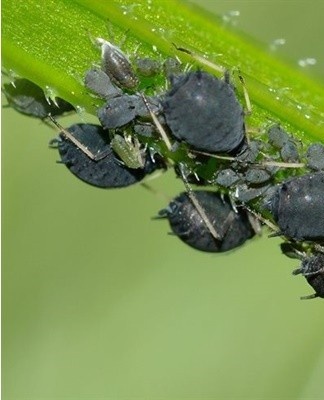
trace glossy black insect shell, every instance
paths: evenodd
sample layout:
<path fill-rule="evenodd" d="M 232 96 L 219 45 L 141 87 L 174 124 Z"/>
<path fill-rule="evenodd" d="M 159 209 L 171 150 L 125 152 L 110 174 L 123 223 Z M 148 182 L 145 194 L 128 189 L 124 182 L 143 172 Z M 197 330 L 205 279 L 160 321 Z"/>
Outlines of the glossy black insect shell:
<path fill-rule="evenodd" d="M 52 102 L 48 102 L 42 89 L 32 82 L 26 79 L 15 79 L 14 84 L 3 84 L 3 91 L 10 106 L 20 113 L 37 118 L 43 119 L 47 117 L 49 113 L 53 116 L 58 116 L 75 109 L 71 104 L 60 98 L 56 98 L 57 105 Z"/>
<path fill-rule="evenodd" d="M 305 240 L 324 241 L 324 172 L 317 173 L 309 174 L 292 179 L 282 184 L 268 201 L 267 207 L 272 214 L 282 234 L 294 240 Z"/>
<path fill-rule="evenodd" d="M 215 240 L 211 234 L 202 218 L 188 196 L 186 192 L 182 193 L 172 201 L 166 209 L 160 211 L 159 216 L 168 218 L 172 231 L 183 241 L 190 246 L 201 251 L 212 252 L 224 252 L 235 248 L 241 245 L 248 239 L 252 237 L 255 233 L 249 221 L 247 214 L 244 210 L 240 209 L 235 213 L 228 198 L 226 197 L 222 198 L 220 194 L 208 191 L 198 190 L 193 192 L 199 203 L 204 210 L 211 223 L 221 235 L 221 240 Z"/>
<path fill-rule="evenodd" d="M 166 121 L 173 135 L 178 139 L 186 142 L 195 149 L 211 153 L 230 153 L 237 152 L 245 141 L 245 131 L 243 115 L 243 110 L 237 99 L 233 88 L 228 82 L 219 79 L 205 72 L 198 71 L 187 73 L 173 79 L 171 90 L 166 93 L 163 106 Z"/>
<path fill-rule="evenodd" d="M 128 168 L 121 163 L 117 161 L 117 157 L 112 150 L 110 146 L 110 142 L 107 131 L 104 131 L 101 126 L 89 124 L 75 124 L 68 128 L 68 131 L 84 145 L 94 154 L 103 154 L 105 156 L 97 161 L 92 160 L 73 143 L 66 138 L 64 134 L 60 134 L 60 140 L 58 144 L 59 153 L 62 161 L 73 174 L 87 183 L 97 187 L 106 188 L 112 188 L 125 187 L 136 183 L 140 181 L 157 167 L 148 156 L 144 169 L 132 169 Z"/>

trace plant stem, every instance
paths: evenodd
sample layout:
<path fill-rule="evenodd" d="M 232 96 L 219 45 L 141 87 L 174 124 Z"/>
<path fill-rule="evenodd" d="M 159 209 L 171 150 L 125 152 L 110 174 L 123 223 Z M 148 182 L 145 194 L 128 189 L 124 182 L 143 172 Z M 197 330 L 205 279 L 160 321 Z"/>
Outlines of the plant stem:
<path fill-rule="evenodd" d="M 100 54 L 89 38 L 99 36 L 119 43 L 126 34 L 126 41 L 122 49 L 132 56 L 140 44 L 137 55 L 159 58 L 162 62 L 168 56 L 177 56 L 184 62 L 189 62 L 216 74 L 215 70 L 207 66 L 200 60 L 195 60 L 188 54 L 176 50 L 172 43 L 176 44 L 227 68 L 239 68 L 245 80 L 253 106 L 253 113 L 248 121 L 249 125 L 259 127 L 271 122 L 279 122 L 294 134 L 304 141 L 323 140 L 324 106 L 324 89 L 321 84 L 312 80 L 297 70 L 275 58 L 250 39 L 231 31 L 221 20 L 181 1 L 155 1 L 139 0 L 135 3 L 129 0 L 112 0 L 108 2 L 97 0 L 51 0 L 41 5 L 35 0 L 4 0 L 2 4 L 3 14 L 3 66 L 11 74 L 28 78 L 43 88 L 50 97 L 58 96 L 91 113 L 95 113 L 95 108 L 101 102 L 88 94 L 83 85 L 83 78 L 86 70 L 99 61 Z M 108 21 L 113 37 L 109 37 L 107 30 Z M 236 85 L 242 98 L 242 87 Z"/>

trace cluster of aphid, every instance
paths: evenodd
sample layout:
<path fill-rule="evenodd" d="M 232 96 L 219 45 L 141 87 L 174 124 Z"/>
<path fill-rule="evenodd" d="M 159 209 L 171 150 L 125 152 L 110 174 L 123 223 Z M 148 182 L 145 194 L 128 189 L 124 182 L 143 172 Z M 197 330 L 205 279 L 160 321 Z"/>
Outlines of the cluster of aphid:
<path fill-rule="evenodd" d="M 183 71 L 177 59 L 167 59 L 161 69 L 159 62 L 150 59 L 136 60 L 137 74 L 127 57 L 120 49 L 109 42 L 97 38 L 102 54 L 102 67 L 89 70 L 84 79 L 86 88 L 95 95 L 105 100 L 105 104 L 96 111 L 101 125 L 75 124 L 66 129 L 62 128 L 53 117 L 71 109 L 69 103 L 48 104 L 41 89 L 36 87 L 26 101 L 26 90 L 20 89 L 29 82 L 22 79 L 15 81 L 15 87 L 5 84 L 4 91 L 10 104 L 20 111 L 41 118 L 49 117 L 60 129 L 60 136 L 50 144 L 57 147 L 62 161 L 73 174 L 89 184 L 103 188 L 125 187 L 139 182 L 147 175 L 158 169 L 173 168 L 184 183 L 185 191 L 171 201 L 167 207 L 159 212 L 159 217 L 168 219 L 173 233 L 190 246 L 206 252 L 223 252 L 237 247 L 260 231 L 260 222 L 268 224 L 274 234 L 286 237 L 281 249 L 286 256 L 302 259 L 301 266 L 294 273 L 303 275 L 316 292 L 305 298 L 324 297 L 324 211 L 322 195 L 324 191 L 324 145 L 312 144 L 303 156 L 296 141 L 276 124 L 268 130 L 268 141 L 248 140 L 245 127 L 245 113 L 238 99 L 227 71 L 222 80 L 204 71 Z M 152 76 L 162 71 L 168 80 L 168 89 L 154 96 L 148 96 L 138 90 L 139 76 Z M 280 183 L 282 168 L 296 168 L 296 177 Z M 203 185 L 216 190 L 193 190 L 191 184 Z M 297 175 L 301 167 L 309 168 L 311 172 L 301 176 Z M 250 107 L 246 90 L 242 81 L 248 112 Z M 262 217 L 251 210 L 256 207 L 264 212 Z"/>

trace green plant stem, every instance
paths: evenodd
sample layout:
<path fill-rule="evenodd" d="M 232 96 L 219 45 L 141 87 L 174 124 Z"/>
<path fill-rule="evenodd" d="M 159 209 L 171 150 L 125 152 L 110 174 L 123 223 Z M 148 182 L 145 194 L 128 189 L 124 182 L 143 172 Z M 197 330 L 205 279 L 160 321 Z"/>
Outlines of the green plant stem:
<path fill-rule="evenodd" d="M 99 61 L 100 55 L 89 37 L 101 36 L 110 39 L 107 30 L 108 21 L 116 43 L 120 43 L 127 32 L 127 38 L 123 49 L 132 56 L 140 44 L 137 55 L 158 57 L 162 60 L 169 56 L 177 56 L 184 62 L 189 62 L 217 74 L 214 70 L 193 59 L 190 55 L 176 50 L 172 43 L 202 55 L 226 68 L 239 68 L 245 79 L 253 107 L 253 113 L 247 123 L 259 127 L 270 121 L 279 122 L 304 141 L 323 140 L 324 104 L 324 87 L 319 83 L 312 80 L 297 70 L 275 58 L 250 39 L 231 31 L 221 20 L 183 2 L 177 1 L 154 1 L 140 0 L 135 2 L 128 0 L 51 0 L 41 5 L 35 0 L 16 1 L 4 0 L 2 4 L 3 14 L 3 67 L 11 74 L 28 78 L 43 88 L 49 96 L 58 96 L 91 113 L 95 113 L 95 108 L 101 101 L 88 94 L 83 85 L 83 77 L 86 70 Z"/>

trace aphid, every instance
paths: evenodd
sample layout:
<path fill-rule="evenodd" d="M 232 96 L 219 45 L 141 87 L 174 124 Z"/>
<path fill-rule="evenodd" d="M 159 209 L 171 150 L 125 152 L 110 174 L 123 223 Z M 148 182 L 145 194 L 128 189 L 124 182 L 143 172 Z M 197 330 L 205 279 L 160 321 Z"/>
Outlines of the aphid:
<path fill-rule="evenodd" d="M 218 185 L 229 188 L 241 181 L 241 175 L 237 172 L 230 168 L 227 168 L 220 170 L 217 174 L 215 181 Z"/>
<path fill-rule="evenodd" d="M 211 153 L 237 153 L 242 147 L 246 140 L 245 134 L 244 117 L 244 113 L 242 108 L 236 97 L 233 87 L 229 84 L 228 79 L 221 80 L 205 72 L 199 71 L 194 72 L 189 72 L 176 77 L 171 78 L 171 88 L 166 94 L 162 103 L 166 122 L 172 133 L 179 140 L 183 140 L 195 149 Z"/>
<path fill-rule="evenodd" d="M 137 72 L 141 75 L 145 77 L 151 77 L 158 74 L 159 73 L 161 69 L 161 65 L 159 61 L 148 58 L 139 58 L 135 60 L 135 64 Z"/>
<path fill-rule="evenodd" d="M 307 160 L 307 167 L 314 170 L 324 170 L 324 146 L 320 143 L 312 143 L 307 150 L 306 156 Z"/>
<path fill-rule="evenodd" d="M 271 187 L 271 185 L 269 184 L 253 187 L 250 186 L 245 183 L 235 185 L 234 193 L 233 195 L 236 200 L 243 203 L 248 203 L 253 200 L 257 198 L 265 195 Z"/>
<path fill-rule="evenodd" d="M 312 299 L 318 297 L 324 298 L 324 249 L 320 246 L 316 246 L 310 255 L 304 252 L 297 249 L 294 244 L 288 243 L 283 243 L 281 246 L 282 252 L 289 257 L 293 258 L 297 258 L 302 261 L 300 267 L 294 270 L 293 273 L 295 275 L 301 274 L 305 277 L 310 286 L 312 286 L 315 291 L 315 293 L 311 295 L 301 297 L 301 299 Z"/>
<path fill-rule="evenodd" d="M 305 299 L 309 299 L 317 297 L 321 297 L 324 298 L 324 253 L 315 253 L 314 255 L 306 257 L 302 262 L 301 267 L 293 272 L 295 275 L 302 274 L 306 279 L 308 283 L 312 286 L 315 291 L 314 295 L 304 296 L 301 298 Z"/>
<path fill-rule="evenodd" d="M 255 168 L 252 167 L 248 169 L 244 175 L 244 179 L 248 185 L 249 184 L 259 185 L 269 181 L 272 177 L 271 172 L 263 168 L 259 168 L 255 167 Z"/>
<path fill-rule="evenodd" d="M 241 245 L 248 239 L 254 236 L 255 232 L 250 222 L 249 217 L 246 211 L 240 208 L 235 211 L 228 197 L 219 195 L 219 193 L 201 190 L 195 190 L 194 194 L 214 228 L 220 235 L 218 239 L 215 239 L 210 232 L 201 216 L 192 202 L 187 192 L 183 192 L 178 196 L 164 209 L 159 212 L 159 217 L 164 217 L 168 218 L 173 233 L 179 237 L 183 242 L 196 249 L 208 252 L 224 252 L 235 248 Z"/>
<path fill-rule="evenodd" d="M 137 77 L 130 62 L 126 56 L 121 50 L 121 49 L 109 42 L 101 38 L 97 38 L 96 41 L 101 47 L 102 69 L 109 77 L 113 83 L 122 88 L 129 89 L 133 89 L 137 86 L 139 82 Z"/>
<path fill-rule="evenodd" d="M 173 75 L 175 75 L 180 74 L 182 69 L 180 60 L 176 58 L 170 57 L 166 59 L 163 64 L 163 69 L 165 76 L 170 77 Z"/>
<path fill-rule="evenodd" d="M 107 134 L 101 126 L 89 124 L 75 124 L 60 133 L 59 138 L 56 142 L 60 154 L 61 160 L 74 175 L 87 183 L 97 187 L 106 188 L 112 188 L 125 187 L 136 183 L 140 181 L 148 174 L 152 172 L 159 167 L 158 164 L 154 163 L 149 156 L 146 157 L 145 164 L 143 169 L 132 169 L 121 163 L 117 160 L 116 156 L 111 147 L 109 138 Z M 75 140 L 71 141 L 70 135 Z"/>
<path fill-rule="evenodd" d="M 291 163 L 295 163 L 299 162 L 299 154 L 298 149 L 296 145 L 293 141 L 288 141 L 282 148 L 280 151 L 280 155 L 283 162 Z"/>
<path fill-rule="evenodd" d="M 84 82 L 85 86 L 100 97 L 106 99 L 108 99 L 122 94 L 122 90 L 114 85 L 112 83 L 107 74 L 103 71 L 99 69 L 94 68 L 87 71 L 85 77 Z"/>
<path fill-rule="evenodd" d="M 48 115 L 50 113 L 55 116 L 61 115 L 67 112 L 76 110 L 71 104 L 60 98 L 56 98 L 55 103 L 47 99 L 42 89 L 32 82 L 26 79 L 16 79 L 12 85 L 12 83 L 3 85 L 3 92 L 5 95 L 10 106 L 14 108 L 17 111 L 26 115 L 42 119 L 45 119 Z"/>
<path fill-rule="evenodd" d="M 324 172 L 317 172 L 298 177 L 291 179 L 276 187 L 271 195 L 265 197 L 264 207 L 269 210 L 273 217 L 279 228 L 278 233 L 297 241 L 324 241 L 324 203 L 323 199 L 324 187 Z"/>
<path fill-rule="evenodd" d="M 285 130 L 282 129 L 280 125 L 277 124 L 270 127 L 267 133 L 268 135 L 269 143 L 274 147 L 279 150 L 283 148 L 284 145 L 288 142 L 290 138 L 288 134 Z"/>
<path fill-rule="evenodd" d="M 295 163 L 299 162 L 299 154 L 297 146 L 293 139 L 286 131 L 282 129 L 280 125 L 276 124 L 269 129 L 267 133 L 268 133 L 269 142 L 272 146 L 280 151 L 280 155 L 283 162 L 291 163 Z"/>
<path fill-rule="evenodd" d="M 213 237 L 219 241 L 220 235 L 210 221 L 204 209 L 201 205 L 190 185 L 188 178 L 191 172 L 188 168 L 186 164 L 182 162 L 179 162 L 174 165 L 178 168 L 183 182 L 187 191 L 187 195 L 201 218 L 212 237 Z M 149 112 L 155 126 L 168 150 L 172 152 L 174 148 L 165 130 L 157 117 L 150 107 L 147 100 L 143 94 L 142 97 Z M 172 160 L 171 164 L 174 164 Z"/>
<path fill-rule="evenodd" d="M 149 112 L 141 96 L 137 95 L 122 94 L 120 96 L 110 99 L 103 107 L 99 108 L 97 114 L 101 124 L 106 129 L 112 129 L 121 127 L 133 121 L 138 117 L 144 119 L 148 119 L 150 116 Z M 154 112 L 158 113 L 160 109 L 159 99 L 147 97 L 147 101 L 150 107 Z"/>
<path fill-rule="evenodd" d="M 140 147 L 140 144 L 137 138 L 133 138 L 129 135 L 122 136 L 118 134 L 115 134 L 111 141 L 111 146 L 114 151 L 120 158 L 128 168 L 136 169 L 140 168 L 144 168 L 146 160 L 146 151 Z"/>

